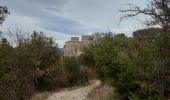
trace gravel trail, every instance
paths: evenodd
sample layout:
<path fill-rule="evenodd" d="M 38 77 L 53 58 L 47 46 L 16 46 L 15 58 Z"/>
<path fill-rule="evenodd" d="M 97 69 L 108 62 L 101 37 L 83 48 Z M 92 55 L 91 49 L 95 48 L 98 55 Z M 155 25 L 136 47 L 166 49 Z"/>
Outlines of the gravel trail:
<path fill-rule="evenodd" d="M 72 90 L 66 90 L 54 93 L 55 94 L 50 95 L 47 99 L 48 100 L 87 100 L 87 97 L 89 93 L 91 93 L 92 90 L 97 87 L 101 85 L 101 82 L 98 80 L 95 81 L 95 82 L 87 86 Z"/>

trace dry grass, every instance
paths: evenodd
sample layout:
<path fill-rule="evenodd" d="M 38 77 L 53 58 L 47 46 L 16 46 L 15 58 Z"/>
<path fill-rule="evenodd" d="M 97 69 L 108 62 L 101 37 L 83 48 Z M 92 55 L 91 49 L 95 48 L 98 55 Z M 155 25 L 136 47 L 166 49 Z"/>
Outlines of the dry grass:
<path fill-rule="evenodd" d="M 39 93 L 35 95 L 30 99 L 32 100 L 45 100 L 49 97 L 48 96 L 52 94 L 52 92 L 42 92 L 44 93 Z"/>
<path fill-rule="evenodd" d="M 30 99 L 33 100 L 45 100 L 51 95 L 56 92 L 67 90 L 73 90 L 83 87 L 93 84 L 96 80 L 90 80 L 90 84 L 86 84 L 88 83 L 81 85 L 79 85 L 71 87 L 66 88 L 62 88 L 58 90 L 50 92 L 45 92 L 37 93 Z"/>
<path fill-rule="evenodd" d="M 90 93 L 87 100 L 120 100 L 116 98 L 118 97 L 117 96 L 115 92 L 114 94 L 114 88 L 111 87 L 107 85 L 103 85 L 93 90 L 92 93 Z"/>

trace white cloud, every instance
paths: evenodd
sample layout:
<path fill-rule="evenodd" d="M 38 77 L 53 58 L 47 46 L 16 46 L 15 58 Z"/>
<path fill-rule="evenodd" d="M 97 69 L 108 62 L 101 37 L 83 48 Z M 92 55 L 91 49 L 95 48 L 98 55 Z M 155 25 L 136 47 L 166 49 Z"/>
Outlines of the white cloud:
<path fill-rule="evenodd" d="M 50 36 L 54 36 L 54 37 L 59 44 L 60 47 L 62 47 L 64 43 L 64 41 L 69 40 L 71 36 L 79 36 L 83 34 L 90 34 L 96 32 L 106 32 L 110 30 L 117 33 L 127 33 L 128 35 L 133 31 L 135 30 L 137 26 L 131 21 L 129 21 L 119 26 L 117 26 L 119 22 L 119 19 L 121 15 L 118 11 L 121 7 L 121 4 L 125 4 L 130 2 L 135 3 L 142 5 L 144 1 L 140 0 L 87 0 L 1 0 L 0 2 L 2 5 L 6 5 L 10 10 L 11 13 L 0 29 L 5 32 L 7 28 L 13 28 L 17 27 L 30 32 L 34 30 L 38 31 L 42 31 L 47 34 L 46 35 Z"/>

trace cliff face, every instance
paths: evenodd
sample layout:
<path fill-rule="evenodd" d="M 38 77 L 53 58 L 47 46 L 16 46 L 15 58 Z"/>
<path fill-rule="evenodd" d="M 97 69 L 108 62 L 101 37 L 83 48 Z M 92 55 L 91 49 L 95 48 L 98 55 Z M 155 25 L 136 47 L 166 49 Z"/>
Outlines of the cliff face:
<path fill-rule="evenodd" d="M 70 56 L 78 57 L 82 52 L 81 51 L 84 45 L 85 46 L 86 46 L 90 44 L 91 42 L 92 44 L 92 36 L 90 35 L 83 35 L 82 37 L 82 41 L 79 41 L 79 37 L 71 37 L 71 40 L 70 41 L 66 41 L 65 43 L 64 50 L 64 56 L 67 56 L 72 57 Z"/>

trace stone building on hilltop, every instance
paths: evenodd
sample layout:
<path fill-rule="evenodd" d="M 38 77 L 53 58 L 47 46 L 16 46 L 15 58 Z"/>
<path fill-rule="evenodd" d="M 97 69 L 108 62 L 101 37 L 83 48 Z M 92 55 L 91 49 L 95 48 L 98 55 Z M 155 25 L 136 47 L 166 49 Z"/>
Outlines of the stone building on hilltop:
<path fill-rule="evenodd" d="M 83 47 L 86 46 L 87 46 L 92 43 L 92 36 L 90 35 L 84 35 L 83 34 L 82 39 L 83 40 L 79 41 L 79 37 L 71 37 L 71 40 L 70 41 L 66 41 L 64 47 L 64 56 L 67 56 L 72 57 L 70 56 L 78 57 L 82 52 Z"/>

